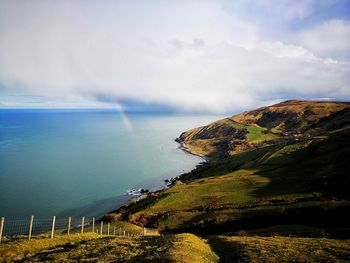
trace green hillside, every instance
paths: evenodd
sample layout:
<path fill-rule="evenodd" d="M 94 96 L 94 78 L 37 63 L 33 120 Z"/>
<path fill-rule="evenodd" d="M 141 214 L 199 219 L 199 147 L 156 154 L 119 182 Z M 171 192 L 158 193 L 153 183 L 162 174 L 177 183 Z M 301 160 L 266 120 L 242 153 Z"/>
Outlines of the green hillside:
<path fill-rule="evenodd" d="M 206 126 L 192 129 L 181 134 L 177 141 L 183 144 L 185 148 L 197 154 L 214 159 L 229 156 L 241 151 L 276 144 L 293 139 L 309 138 L 309 137 L 349 125 L 350 103 L 340 102 L 326 102 L 300 101 L 290 100 L 273 105 L 246 112 L 221 120 L 215 122 Z"/>
<path fill-rule="evenodd" d="M 209 153 L 210 161 L 202 165 L 190 173 L 182 175 L 173 187 L 166 190 L 151 194 L 145 199 L 135 204 L 112 213 L 115 217 L 141 225 L 156 227 L 163 231 L 203 233 L 214 233 L 273 226 L 277 224 L 293 224 L 328 227 L 336 226 L 344 229 L 343 233 L 349 233 L 350 228 L 349 224 L 350 194 L 348 190 L 350 186 L 350 178 L 348 174 L 348 164 L 350 160 L 350 148 L 349 103 L 322 103 L 289 101 L 279 104 L 244 113 L 182 134 L 182 140 L 206 142 L 205 146 L 196 145 L 202 153 L 214 145 L 215 154 Z M 275 124 L 269 125 L 265 122 L 264 127 L 257 125 L 258 121 L 262 125 L 262 119 L 266 120 L 265 113 L 278 112 L 287 112 L 283 116 L 299 114 L 293 125 L 286 119 L 282 120 L 277 118 Z M 227 143 L 227 138 L 231 138 L 231 143 L 235 142 L 241 137 L 240 145 L 247 143 L 247 148 L 227 154 L 227 147 L 219 146 L 221 142 Z M 307 114 L 303 110 L 310 110 Z M 235 122 L 239 119 L 242 123 Z"/>
<path fill-rule="evenodd" d="M 317 210 L 314 216 L 318 216 L 326 211 L 337 214 L 350 207 L 349 196 L 350 179 L 348 175 L 348 165 L 350 153 L 350 128 L 345 128 L 324 136 L 295 142 L 291 142 L 260 148 L 239 153 L 223 160 L 212 161 L 190 174 L 191 180 L 184 183 L 179 183 L 167 190 L 159 193 L 129 209 L 124 215 L 127 220 L 168 230 L 175 229 L 189 229 L 196 227 L 210 229 L 214 225 L 230 223 L 230 227 L 239 226 L 238 222 L 244 225 L 244 219 L 267 216 L 272 223 L 274 217 L 282 221 L 284 216 L 289 217 L 288 211 L 292 213 L 306 207 L 312 210 Z M 304 209 L 305 217 L 308 213 L 307 209 Z M 249 226 L 250 220 L 246 221 Z"/>

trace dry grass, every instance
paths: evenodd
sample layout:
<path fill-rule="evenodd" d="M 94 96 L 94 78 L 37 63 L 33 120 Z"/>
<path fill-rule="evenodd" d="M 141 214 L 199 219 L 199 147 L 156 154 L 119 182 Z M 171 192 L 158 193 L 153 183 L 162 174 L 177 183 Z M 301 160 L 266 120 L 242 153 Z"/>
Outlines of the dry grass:
<path fill-rule="evenodd" d="M 52 239 L 44 238 L 40 238 L 29 240 L 17 240 L 12 242 L 4 243 L 0 245 L 0 262 L 11 262 L 23 259 L 34 255 L 41 251 L 49 250 L 55 247 L 60 246 L 64 246 L 68 244 L 76 244 L 100 238 L 97 234 L 90 233 L 82 235 L 78 234 L 74 234 L 69 236 L 59 236 Z"/>
<path fill-rule="evenodd" d="M 211 250 L 210 246 L 203 240 L 191 234 L 170 235 L 154 237 L 101 237 L 91 234 L 73 235 L 69 237 L 60 237 L 53 239 L 23 240 L 0 245 L 0 262 L 12 262 L 16 261 L 33 262 L 78 262 L 82 261 L 101 262 L 217 262 L 218 258 Z"/>
<path fill-rule="evenodd" d="M 321 238 L 271 237 L 261 237 L 223 236 L 217 236 L 209 240 L 213 250 L 217 253 L 220 258 L 220 262 L 306 262 L 350 262 L 350 240 L 341 240 Z"/>
<path fill-rule="evenodd" d="M 100 237 L 94 234 L 85 234 L 83 235 L 74 235 L 49 239 L 20 240 L 15 242 L 9 242 L 0 246 L 0 262 L 12 262 L 16 261 L 29 262 L 79 262 L 83 261 L 96 262 L 222 262 L 350 262 L 350 240 L 344 240 L 321 238 L 282 237 L 240 236 L 210 236 L 207 241 L 192 234 L 165 235 L 156 237 Z"/>
<path fill-rule="evenodd" d="M 206 242 L 206 241 L 194 235 L 190 234 L 179 234 L 174 237 L 173 245 L 169 250 L 169 259 L 175 262 L 196 262 L 200 263 L 213 262 L 218 262 L 219 260 L 218 256 L 212 251 L 210 246 Z"/>

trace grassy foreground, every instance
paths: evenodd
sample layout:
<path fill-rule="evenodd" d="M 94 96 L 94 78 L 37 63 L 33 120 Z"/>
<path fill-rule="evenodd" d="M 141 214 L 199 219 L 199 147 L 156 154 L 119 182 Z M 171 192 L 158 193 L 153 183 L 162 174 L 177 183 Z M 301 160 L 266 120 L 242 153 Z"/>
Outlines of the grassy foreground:
<path fill-rule="evenodd" d="M 210 244 L 219 257 L 221 262 L 306 262 L 349 262 L 350 258 L 350 240 L 337 240 L 322 238 L 270 237 L 260 237 L 256 236 L 250 237 L 228 236 L 218 236 L 209 240 Z"/>
<path fill-rule="evenodd" d="M 16 261 L 33 262 L 76 262 L 80 261 L 103 262 L 218 262 L 218 258 L 206 241 L 194 235 L 190 234 L 167 235 L 160 237 L 101 237 L 95 234 L 86 234 L 82 235 L 76 234 L 69 237 L 65 236 L 54 239 L 24 240 L 0 245 L 0 262 L 12 262 Z"/>
<path fill-rule="evenodd" d="M 29 262 L 78 262 L 82 261 L 97 262 L 222 262 L 348 262 L 350 258 L 350 240 L 338 240 L 322 238 L 307 238 L 244 236 L 210 236 L 204 239 L 194 235 L 186 234 L 169 234 L 157 237 L 101 237 L 95 234 L 73 235 L 69 237 L 65 236 L 54 239 L 23 240 L 0 245 L 0 262 L 12 262 L 16 261 Z"/>

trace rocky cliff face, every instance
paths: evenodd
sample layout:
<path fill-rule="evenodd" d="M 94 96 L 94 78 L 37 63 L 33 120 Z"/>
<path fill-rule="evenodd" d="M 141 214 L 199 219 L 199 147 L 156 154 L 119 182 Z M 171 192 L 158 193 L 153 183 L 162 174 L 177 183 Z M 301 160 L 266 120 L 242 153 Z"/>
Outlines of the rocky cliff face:
<path fill-rule="evenodd" d="M 315 136 L 327 131 L 341 127 L 350 123 L 350 103 L 342 102 L 327 102 L 305 101 L 290 100 L 270 106 L 264 107 L 233 116 L 213 123 L 206 126 L 193 129 L 185 132 L 181 134 L 177 141 L 181 143 L 189 150 L 195 153 L 211 158 L 225 157 L 242 150 L 274 144 L 280 143 L 287 140 L 299 140 L 305 137 Z"/>

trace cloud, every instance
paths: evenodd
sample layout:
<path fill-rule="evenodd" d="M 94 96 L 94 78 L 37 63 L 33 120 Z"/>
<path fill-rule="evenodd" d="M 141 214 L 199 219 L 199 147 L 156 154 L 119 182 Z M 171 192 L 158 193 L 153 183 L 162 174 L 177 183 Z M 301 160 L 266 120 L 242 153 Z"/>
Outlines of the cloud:
<path fill-rule="evenodd" d="M 176 2 L 168 1 L 128 2 L 106 1 L 102 3 L 85 1 L 49 2 L 36 1 L 26 2 L 9 1 L 0 3 L 0 87 L 6 87 L 7 101 L 1 106 L 18 105 L 19 101 L 7 94 L 24 94 L 28 97 L 41 96 L 44 105 L 57 106 L 74 105 L 75 101 L 77 107 L 91 105 L 105 107 L 116 101 L 139 101 L 141 105 L 167 105 L 178 110 L 223 112 L 244 109 L 282 99 L 331 97 L 335 99 L 350 98 L 350 63 L 337 58 L 347 51 L 329 43 L 328 48 L 312 45 L 313 41 L 306 41 L 310 35 L 315 38 L 320 30 L 315 27 L 284 39 L 271 39 L 261 35 L 261 25 L 243 18 L 235 12 L 227 12 L 227 3 L 203 2 Z M 312 12 L 299 6 L 300 11 L 294 11 L 287 20 L 300 19 Z M 334 35 L 340 40 L 340 31 Z M 35 100 L 33 104 L 38 105 L 41 101 Z M 101 97 L 113 98 L 101 101 Z"/>
<path fill-rule="evenodd" d="M 263 17 L 270 17 L 271 19 L 283 21 L 292 21 L 296 19 L 302 19 L 312 14 L 315 10 L 315 5 L 319 4 L 319 1 L 315 0 L 305 0 L 301 1 L 287 0 L 237 0 L 227 4 L 234 10 L 241 12 L 245 15 L 259 19 Z M 323 1 L 326 3 L 321 3 L 321 5 L 328 4 L 328 6 L 330 1 Z"/>
<path fill-rule="evenodd" d="M 205 43 L 206 42 L 202 39 L 198 38 L 195 38 L 191 41 L 193 42 L 187 43 L 186 42 L 176 39 L 171 40 L 168 42 L 176 48 L 178 49 L 191 48 L 195 48 L 193 49 L 204 47 Z"/>
<path fill-rule="evenodd" d="M 346 20 L 335 19 L 331 20 L 325 21 L 321 24 L 307 30 L 303 31 L 299 33 L 297 38 L 299 43 L 313 52 L 318 56 L 335 58 L 341 60 L 350 60 L 350 22 Z"/>

